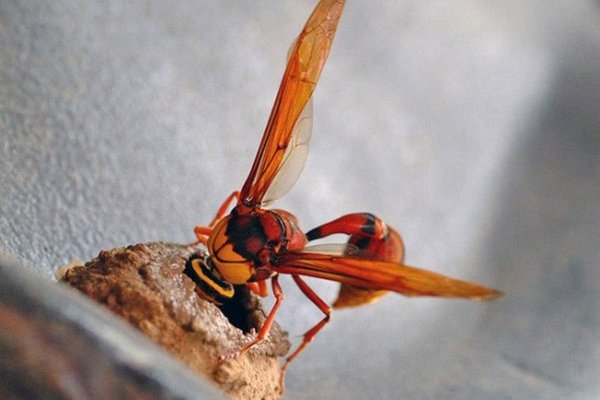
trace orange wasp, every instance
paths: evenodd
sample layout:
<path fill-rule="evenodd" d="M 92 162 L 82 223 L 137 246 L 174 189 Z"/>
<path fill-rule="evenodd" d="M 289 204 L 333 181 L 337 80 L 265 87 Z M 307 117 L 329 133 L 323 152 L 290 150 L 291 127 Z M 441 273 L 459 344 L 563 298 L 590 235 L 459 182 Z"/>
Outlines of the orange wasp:
<path fill-rule="evenodd" d="M 344 0 L 320 0 L 291 49 L 287 65 L 275 102 L 251 170 L 242 188 L 228 197 L 209 226 L 196 226 L 197 241 L 194 245 L 202 243 L 207 247 L 210 256 L 205 260 L 193 259 L 187 271 L 197 284 L 200 295 L 217 303 L 233 298 L 234 285 L 246 285 L 260 296 L 266 296 L 268 292 L 266 281 L 271 280 L 275 302 L 256 338 L 238 351 L 221 358 L 225 359 L 235 357 L 249 350 L 267 336 L 284 296 L 279 281 L 279 274 L 289 274 L 300 289 L 324 314 L 323 319 L 305 333 L 301 344 L 286 360 L 283 371 L 329 321 L 332 308 L 315 293 L 300 276 L 308 276 L 341 282 L 340 294 L 332 307 L 355 306 L 375 301 L 389 290 L 408 296 L 431 296 L 488 299 L 499 296 L 500 292 L 481 286 L 403 264 L 404 248 L 400 235 L 376 216 L 368 213 L 348 214 L 303 234 L 296 218 L 288 211 L 263 208 L 269 203 L 285 194 L 295 183 L 303 167 L 307 155 L 312 123 L 312 95 L 329 52 L 344 5 Z M 348 243 L 338 248 L 317 246 L 305 247 L 309 241 L 339 233 L 349 235 Z M 225 215 L 233 200 L 238 201 L 229 214 Z"/>

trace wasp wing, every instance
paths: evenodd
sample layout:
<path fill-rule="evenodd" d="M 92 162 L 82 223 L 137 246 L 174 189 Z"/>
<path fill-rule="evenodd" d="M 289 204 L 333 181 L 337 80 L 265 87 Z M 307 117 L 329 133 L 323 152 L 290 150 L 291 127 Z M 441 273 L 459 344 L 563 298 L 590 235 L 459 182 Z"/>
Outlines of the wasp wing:
<path fill-rule="evenodd" d="M 302 171 L 308 155 L 310 138 L 312 133 L 313 109 L 313 101 L 311 97 L 297 120 L 292 131 L 291 140 L 286 149 L 283 158 L 275 175 L 261 202 L 262 205 L 266 205 L 270 202 L 275 200 L 281 197 L 288 192 L 298 179 Z"/>
<path fill-rule="evenodd" d="M 407 296 L 429 296 L 480 299 L 490 299 L 502 296 L 501 292 L 473 283 L 452 278 L 423 269 L 407 266 L 400 263 L 348 256 L 334 256 L 326 254 L 301 252 L 289 252 L 278 256 L 272 266 L 273 271 L 286 274 L 295 274 L 331 280 L 363 288 L 394 291 Z"/>
<path fill-rule="evenodd" d="M 356 246 L 352 244 L 346 243 L 326 243 L 322 244 L 309 245 L 304 247 L 298 252 L 307 253 L 315 253 L 324 254 L 332 256 L 341 256 L 350 255 L 354 256 L 360 253 L 361 256 L 363 256 L 363 251 Z"/>
<path fill-rule="evenodd" d="M 311 97 L 329 52 L 344 4 L 344 0 L 321 0 L 307 21 L 292 50 L 270 117 L 251 170 L 240 192 L 240 201 L 248 206 L 261 205 L 265 196 L 278 173 L 289 174 L 293 179 L 281 179 L 288 182 L 282 185 L 282 189 L 290 189 L 303 166 L 303 162 L 293 162 L 283 170 L 281 169 L 296 126 Z M 274 200 L 276 196 L 284 194 L 287 190 L 280 189 L 269 195 L 269 200 Z"/>

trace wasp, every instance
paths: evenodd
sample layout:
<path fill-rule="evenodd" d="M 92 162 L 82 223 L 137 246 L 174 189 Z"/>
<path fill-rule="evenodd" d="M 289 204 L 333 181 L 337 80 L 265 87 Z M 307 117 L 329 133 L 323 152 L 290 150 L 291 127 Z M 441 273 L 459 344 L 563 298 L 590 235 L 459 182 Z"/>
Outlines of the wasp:
<path fill-rule="evenodd" d="M 196 245 L 203 244 L 208 250 L 208 258 L 191 260 L 191 272 L 201 295 L 217 304 L 226 301 L 234 295 L 236 285 L 245 285 L 260 296 L 268 295 L 267 281 L 270 280 L 275 301 L 255 339 L 233 353 L 222 356 L 221 360 L 235 357 L 248 351 L 267 336 L 283 300 L 283 293 L 279 281 L 280 274 L 290 275 L 299 288 L 323 314 L 323 318 L 303 335 L 302 342 L 287 358 L 283 367 L 282 380 L 289 363 L 297 357 L 330 320 L 332 308 L 350 307 L 374 302 L 389 291 L 408 296 L 432 296 L 477 299 L 490 299 L 501 295 L 499 291 L 403 264 L 404 247 L 400 234 L 375 215 L 368 213 L 348 214 L 304 233 L 300 228 L 297 218 L 288 211 L 267 208 L 268 204 L 284 195 L 294 184 L 302 171 L 307 155 L 312 126 L 312 95 L 328 55 L 344 5 L 344 0 L 320 0 L 289 52 L 286 68 L 264 133 L 248 176 L 241 189 L 232 193 L 224 202 L 209 226 L 195 226 Z M 338 298 L 331 306 L 319 297 L 304 280 L 303 275 L 341 282 Z M 346 234 L 349 240 L 341 246 L 306 246 L 310 242 L 334 234 Z"/>

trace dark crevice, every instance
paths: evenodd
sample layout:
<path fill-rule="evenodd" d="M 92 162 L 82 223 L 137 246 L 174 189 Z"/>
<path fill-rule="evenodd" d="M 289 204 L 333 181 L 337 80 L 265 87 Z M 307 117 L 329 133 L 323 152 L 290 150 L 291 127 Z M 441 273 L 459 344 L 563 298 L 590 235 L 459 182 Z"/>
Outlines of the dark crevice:
<path fill-rule="evenodd" d="M 219 308 L 228 319 L 230 323 L 240 329 L 245 333 L 249 332 L 253 329 L 258 330 L 262 324 L 262 320 L 264 319 L 264 314 L 260 307 L 260 303 L 256 296 L 249 291 L 245 286 L 241 285 L 239 286 L 235 286 L 235 294 L 232 299 L 222 304 Z"/>

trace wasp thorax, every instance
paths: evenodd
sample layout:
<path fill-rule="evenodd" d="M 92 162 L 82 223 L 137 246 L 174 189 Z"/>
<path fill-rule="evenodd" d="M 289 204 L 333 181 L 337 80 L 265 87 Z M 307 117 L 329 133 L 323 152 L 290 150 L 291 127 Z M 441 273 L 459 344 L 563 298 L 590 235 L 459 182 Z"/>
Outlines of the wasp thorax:
<path fill-rule="evenodd" d="M 213 263 L 225 280 L 234 284 L 240 284 L 259 279 L 266 279 L 271 273 L 267 271 L 273 256 L 281 247 L 282 237 L 285 233 L 282 225 L 278 221 L 274 214 L 267 212 L 238 215 L 232 214 L 222 219 L 215 227 L 208 240 L 208 249 Z"/>

